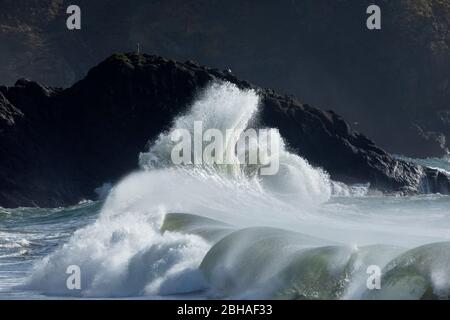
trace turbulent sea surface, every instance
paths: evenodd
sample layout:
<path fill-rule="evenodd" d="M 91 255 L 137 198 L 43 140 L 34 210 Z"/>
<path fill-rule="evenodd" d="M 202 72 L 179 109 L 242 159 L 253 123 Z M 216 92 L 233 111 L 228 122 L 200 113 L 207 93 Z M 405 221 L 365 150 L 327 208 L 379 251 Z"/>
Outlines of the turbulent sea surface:
<path fill-rule="evenodd" d="M 141 168 L 113 187 L 104 201 L 85 202 L 73 207 L 54 209 L 29 208 L 13 209 L 0 209 L 0 298 L 12 299 L 29 298 L 160 298 L 317 299 L 445 299 L 450 296 L 450 197 L 441 195 L 393 196 L 370 191 L 366 185 L 348 186 L 330 180 L 328 174 L 291 152 L 279 136 L 280 149 L 276 151 L 280 161 L 280 170 L 275 176 L 260 176 L 257 167 L 243 165 L 235 156 L 233 164 L 208 166 L 174 166 L 171 162 L 170 153 L 173 147 L 169 132 L 161 134 L 147 153 L 138 155 Z M 257 123 L 259 97 L 255 91 L 242 91 L 228 83 L 215 83 L 199 96 L 188 113 L 176 119 L 172 129 L 183 128 L 192 131 L 194 121 L 203 121 L 204 128 L 233 129 L 239 138 L 241 131 Z M 66 269 L 72 265 L 79 265 L 81 273 L 81 290 L 68 290 Z M 376 265 L 382 270 L 381 290 L 367 289 L 367 267 Z M 449 171 L 449 162 L 444 159 L 410 160 Z M 225 148 L 224 152 L 235 152 L 233 148 Z"/>

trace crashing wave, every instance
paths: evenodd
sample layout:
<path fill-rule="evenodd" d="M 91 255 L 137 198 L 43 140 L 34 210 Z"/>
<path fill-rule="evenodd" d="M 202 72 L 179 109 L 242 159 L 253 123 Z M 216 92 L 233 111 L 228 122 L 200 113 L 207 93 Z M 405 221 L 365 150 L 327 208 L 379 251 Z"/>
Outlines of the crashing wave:
<path fill-rule="evenodd" d="M 223 165 L 202 165 L 180 166 L 173 165 L 170 156 L 174 144 L 170 138 L 171 132 L 179 127 L 193 132 L 194 121 L 202 121 L 205 128 L 214 128 L 222 131 L 231 129 L 239 138 L 244 129 L 257 125 L 259 97 L 256 91 L 241 90 L 231 83 L 213 83 L 196 100 L 188 113 L 177 118 L 169 131 L 160 135 L 147 152 L 138 157 L 143 170 L 132 174 L 111 189 L 98 218 L 94 223 L 75 232 L 68 242 L 37 264 L 26 286 L 49 295 L 75 295 L 85 297 L 115 297 L 180 295 L 195 294 L 199 297 L 269 298 L 296 299 L 336 299 L 404 297 L 400 285 L 406 281 L 408 293 L 410 281 L 403 277 L 403 267 L 407 259 L 398 256 L 407 250 L 393 243 L 368 245 L 376 239 L 380 243 L 403 237 L 404 242 L 418 243 L 413 228 L 392 226 L 389 221 L 379 221 L 368 215 L 357 216 L 353 213 L 341 212 L 339 205 L 332 202 L 332 195 L 348 197 L 367 195 L 367 186 L 350 187 L 331 181 L 327 173 L 310 165 L 306 160 L 290 152 L 280 136 L 278 153 L 280 170 L 273 176 L 261 176 L 255 170 L 239 162 Z M 426 296 L 445 297 L 449 279 L 439 275 L 450 273 L 443 265 L 439 250 L 428 250 L 426 254 L 416 256 L 417 272 L 412 274 L 413 279 L 423 279 L 412 298 L 422 298 Z M 368 293 L 365 287 L 367 264 L 377 264 L 389 271 L 382 280 L 392 285 L 394 290 L 380 291 L 379 295 Z M 81 271 L 81 290 L 71 291 L 66 286 L 67 266 L 78 265 Z M 431 267 L 420 267 L 424 258 Z M 439 265 L 438 269 L 432 268 L 434 261 Z M 423 234 L 421 240 L 430 236 Z"/>

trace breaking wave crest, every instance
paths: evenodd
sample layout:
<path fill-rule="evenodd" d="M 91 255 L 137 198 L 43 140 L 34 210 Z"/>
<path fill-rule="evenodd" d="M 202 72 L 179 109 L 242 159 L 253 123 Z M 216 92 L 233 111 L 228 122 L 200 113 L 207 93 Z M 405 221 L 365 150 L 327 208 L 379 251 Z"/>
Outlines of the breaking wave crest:
<path fill-rule="evenodd" d="M 224 165 L 173 165 L 170 157 L 174 144 L 169 137 L 174 129 L 183 128 L 194 134 L 194 121 L 202 121 L 205 129 L 231 130 L 239 140 L 244 129 L 257 125 L 259 98 L 254 90 L 242 90 L 229 83 L 213 83 L 195 101 L 188 112 L 175 120 L 172 129 L 160 135 L 147 152 L 139 156 L 141 170 L 132 174 L 112 188 L 96 222 L 75 232 L 69 241 L 36 265 L 26 286 L 50 295 L 73 295 L 85 297 L 155 297 L 171 295 L 180 296 L 254 298 L 356 298 L 401 297 L 448 296 L 448 284 L 449 264 L 445 264 L 441 253 L 449 244 L 440 244 L 425 257 L 420 248 L 409 253 L 413 260 L 404 258 L 409 249 L 394 243 L 367 245 L 378 239 L 380 244 L 387 241 L 381 235 L 386 223 L 371 224 L 374 220 L 369 216 L 353 219 L 356 215 L 352 212 L 343 212 L 338 204 L 333 204 L 333 197 L 366 196 L 368 186 L 348 186 L 331 181 L 327 173 L 321 169 L 312 167 L 306 160 L 290 152 L 281 137 L 277 136 L 278 142 L 279 172 L 274 175 L 263 176 L 258 174 L 258 168 L 252 168 L 238 161 Z M 385 280 L 392 284 L 386 295 L 374 296 L 364 289 L 366 264 L 376 264 L 389 269 Z M 66 288 L 67 266 L 78 265 L 81 271 L 81 289 L 73 291 Z M 422 233 L 419 241 L 413 236 L 414 226 L 392 232 L 394 239 L 403 233 L 406 244 L 420 244 L 428 235 Z M 427 261 L 430 266 L 413 268 L 406 281 L 402 276 L 409 260 L 414 265 L 414 259 Z M 234 152 L 234 149 L 225 148 L 224 152 Z M 354 236 L 349 242 L 349 234 Z M 419 278 L 424 281 L 412 281 Z"/>

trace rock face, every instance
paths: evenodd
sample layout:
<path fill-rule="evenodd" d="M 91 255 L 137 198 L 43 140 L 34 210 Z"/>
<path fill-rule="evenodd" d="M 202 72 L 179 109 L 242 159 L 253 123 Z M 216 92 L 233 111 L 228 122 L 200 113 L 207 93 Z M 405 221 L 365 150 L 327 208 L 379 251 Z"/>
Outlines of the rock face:
<path fill-rule="evenodd" d="M 261 125 L 278 128 L 290 147 L 313 164 L 327 170 L 333 179 L 348 183 L 370 183 L 373 188 L 388 192 L 450 192 L 449 177 L 441 172 L 394 159 L 364 136 L 352 130 L 344 120 L 332 111 L 322 111 L 289 97 L 278 95 L 274 91 L 259 88 L 238 79 L 230 73 L 200 66 L 192 62 L 181 63 L 159 57 L 131 53 L 114 55 L 92 69 L 84 79 L 66 90 L 51 88 L 26 80 L 20 80 L 12 87 L 0 87 L 0 207 L 35 206 L 51 207 L 75 204 L 83 199 L 91 199 L 96 197 L 95 189 L 108 182 L 113 183 L 133 170 L 137 169 L 138 153 L 146 150 L 146 144 L 170 126 L 175 116 L 186 110 L 198 92 L 212 80 L 230 81 L 242 88 L 256 88 L 260 93 L 262 100 L 260 119 Z"/>
<path fill-rule="evenodd" d="M 236 75 L 258 85 L 293 94 L 324 110 L 331 108 L 344 117 L 388 152 L 416 158 L 441 157 L 450 147 L 450 0 L 278 0 L 234 0 L 222 1 L 200 0 L 193 1 L 179 0 L 76 0 L 82 11 L 82 31 L 71 31 L 66 28 L 66 9 L 73 0 L 0 0 L 0 83 L 13 84 L 18 78 L 25 77 L 53 86 L 68 86 L 81 79 L 90 68 L 112 52 L 133 50 L 138 42 L 145 51 L 182 61 L 191 59 L 223 69 L 231 68 Z M 379 5 L 382 13 L 382 30 L 370 31 L 366 29 L 367 7 L 373 4 Z"/>

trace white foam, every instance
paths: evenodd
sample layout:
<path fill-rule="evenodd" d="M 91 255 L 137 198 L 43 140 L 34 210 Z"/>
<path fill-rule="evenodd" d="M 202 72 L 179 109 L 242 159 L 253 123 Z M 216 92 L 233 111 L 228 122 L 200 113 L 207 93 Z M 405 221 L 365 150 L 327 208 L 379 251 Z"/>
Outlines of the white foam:
<path fill-rule="evenodd" d="M 173 166 L 170 155 L 173 144 L 170 140 L 170 132 L 177 128 L 192 130 L 194 121 L 201 120 L 206 128 L 216 128 L 222 131 L 232 129 L 238 133 L 255 124 L 259 101 L 257 93 L 252 90 L 240 90 L 232 84 L 214 83 L 202 93 L 191 107 L 191 111 L 175 120 L 173 127 L 169 132 L 160 135 L 148 152 L 140 155 L 141 171 L 132 174 L 111 189 L 98 220 L 92 225 L 77 231 L 68 242 L 37 265 L 28 285 L 34 289 L 42 290 L 47 294 L 93 296 L 152 296 L 188 293 L 204 289 L 207 285 L 198 267 L 211 245 L 197 236 L 168 232 L 161 234 L 159 230 L 165 213 L 171 212 L 190 213 L 226 222 L 240 228 L 252 226 L 268 226 L 297 231 L 326 239 L 348 243 L 398 243 L 407 245 L 448 238 L 448 228 L 440 225 L 427 230 L 423 226 L 435 223 L 427 217 L 418 222 L 410 217 L 411 211 L 408 205 L 399 212 L 394 205 L 386 208 L 386 200 L 374 198 L 370 205 L 373 215 L 341 204 L 321 205 L 330 200 L 333 192 L 338 196 L 353 197 L 367 194 L 367 186 L 350 187 L 330 181 L 328 174 L 322 170 L 311 166 L 307 161 L 287 150 L 282 139 L 278 137 L 280 147 L 279 151 L 280 169 L 275 176 L 260 176 L 237 161 L 234 165 L 214 166 Z M 69 291 L 66 286 L 66 267 L 77 264 L 81 269 L 82 291 Z"/>
<path fill-rule="evenodd" d="M 198 237 L 167 232 L 161 235 L 158 230 L 165 212 L 187 212 L 211 217 L 243 226 L 258 223 L 272 224 L 282 216 L 294 213 L 292 205 L 285 201 L 289 200 L 297 205 L 314 205 L 328 200 L 331 192 L 328 176 L 322 170 L 314 169 L 303 159 L 286 151 L 280 136 L 280 172 L 275 176 L 260 177 L 250 174 L 237 162 L 232 169 L 220 167 L 174 167 L 169 160 L 172 146 L 169 133 L 161 134 L 149 152 L 140 156 L 140 163 L 145 170 L 131 175 L 112 189 L 98 220 L 94 224 L 76 232 L 68 243 L 38 264 L 29 283 L 31 287 L 43 290 L 49 294 L 75 294 L 66 287 L 66 267 L 77 264 L 81 269 L 82 291 L 75 293 L 84 296 L 123 296 L 154 295 L 196 291 L 205 286 L 197 268 L 210 245 Z M 258 108 L 259 98 L 254 90 L 243 91 L 228 83 L 214 83 L 194 103 L 190 112 L 176 120 L 172 129 L 181 128 L 192 130 L 194 121 L 201 120 L 206 128 L 214 128 L 224 131 L 230 128 L 239 134 L 248 127 Z M 274 206 L 285 211 L 278 216 L 274 215 Z"/>

